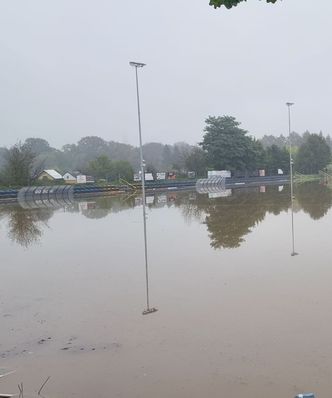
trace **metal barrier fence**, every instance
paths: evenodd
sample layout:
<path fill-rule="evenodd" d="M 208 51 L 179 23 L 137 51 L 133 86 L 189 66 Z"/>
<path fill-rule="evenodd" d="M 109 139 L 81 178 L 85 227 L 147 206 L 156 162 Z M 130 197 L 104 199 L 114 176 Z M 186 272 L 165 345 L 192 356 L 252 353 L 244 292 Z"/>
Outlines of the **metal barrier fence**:
<path fill-rule="evenodd" d="M 205 179 L 201 179 L 197 180 L 196 185 L 196 190 L 197 192 L 202 194 L 207 193 L 214 193 L 224 191 L 226 190 L 226 179 L 225 177 L 217 176 L 212 176 L 212 177 Z"/>
<path fill-rule="evenodd" d="M 47 208 L 56 208 L 71 204 L 73 201 L 73 187 L 66 185 L 62 185 L 60 186 L 49 186 L 27 187 L 22 188 L 18 191 L 17 198 L 20 205 L 24 208 L 46 207 Z"/>

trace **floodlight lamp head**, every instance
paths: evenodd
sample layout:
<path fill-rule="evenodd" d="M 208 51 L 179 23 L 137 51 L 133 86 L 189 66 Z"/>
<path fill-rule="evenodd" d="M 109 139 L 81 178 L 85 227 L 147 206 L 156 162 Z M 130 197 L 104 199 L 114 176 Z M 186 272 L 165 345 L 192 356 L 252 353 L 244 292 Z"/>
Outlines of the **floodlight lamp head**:
<path fill-rule="evenodd" d="M 147 64 L 136 62 L 131 61 L 130 63 L 129 61 L 130 66 L 136 67 L 137 68 L 141 68 L 145 66 Z"/>
<path fill-rule="evenodd" d="M 289 107 L 294 105 L 295 104 L 291 102 L 287 102 L 286 105 Z"/>

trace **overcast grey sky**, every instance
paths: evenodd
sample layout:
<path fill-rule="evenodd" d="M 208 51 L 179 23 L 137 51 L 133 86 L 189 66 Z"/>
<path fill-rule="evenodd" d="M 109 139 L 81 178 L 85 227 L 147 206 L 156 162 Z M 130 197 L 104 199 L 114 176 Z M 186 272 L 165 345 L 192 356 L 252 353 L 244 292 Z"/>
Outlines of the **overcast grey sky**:
<path fill-rule="evenodd" d="M 195 143 L 201 140 L 205 117 L 209 115 L 234 115 L 256 138 L 266 134 L 278 135 L 287 131 L 287 113 L 285 102 L 290 100 L 296 102 L 293 112 L 293 127 L 298 133 L 308 129 L 312 132 L 332 133 L 331 104 L 332 41 L 331 26 L 332 0 L 284 0 L 275 5 L 269 5 L 262 1 L 251 0 L 231 10 L 221 9 L 215 10 L 208 5 L 208 0 L 138 0 L 59 0 L 55 1 L 35 0 L 0 1 L 0 146 L 13 144 L 30 136 L 43 137 L 56 147 L 75 142 L 83 136 L 98 135 L 105 139 L 137 144 L 137 125 L 134 71 L 127 63 L 133 59 L 147 64 L 140 74 L 143 126 L 143 140 L 170 143 L 181 141 Z"/>

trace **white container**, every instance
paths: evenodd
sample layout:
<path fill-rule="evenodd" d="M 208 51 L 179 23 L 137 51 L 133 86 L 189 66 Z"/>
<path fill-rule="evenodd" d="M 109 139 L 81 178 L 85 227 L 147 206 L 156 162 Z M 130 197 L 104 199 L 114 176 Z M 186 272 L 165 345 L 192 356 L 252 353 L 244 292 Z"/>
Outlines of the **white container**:
<path fill-rule="evenodd" d="M 208 178 L 215 176 L 225 177 L 226 178 L 230 178 L 231 176 L 231 172 L 228 170 L 210 170 L 212 171 L 208 171 Z"/>

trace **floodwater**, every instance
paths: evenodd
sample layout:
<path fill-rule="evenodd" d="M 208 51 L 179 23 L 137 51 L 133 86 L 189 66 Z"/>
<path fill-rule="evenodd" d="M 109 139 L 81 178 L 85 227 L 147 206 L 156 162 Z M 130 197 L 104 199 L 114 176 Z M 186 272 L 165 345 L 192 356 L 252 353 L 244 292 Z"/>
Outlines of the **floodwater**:
<path fill-rule="evenodd" d="M 23 382 L 25 394 L 35 394 L 47 378 L 51 376 L 41 393 L 49 398 L 90 397 L 156 398 L 251 397 L 288 398 L 304 392 L 315 392 L 319 398 L 330 398 L 332 389 L 332 277 L 331 254 L 332 218 L 332 191 L 320 183 L 307 183 L 296 187 L 294 205 L 295 257 L 292 252 L 290 187 L 271 186 L 204 194 L 193 191 L 148 194 L 147 216 L 149 263 L 149 306 L 159 310 L 142 316 L 147 307 L 141 199 L 137 197 L 91 198 L 63 204 L 28 204 L 0 207 L 0 306 L 0 370 L 16 372 L 0 379 L 0 393 L 18 393 L 18 384 Z"/>

